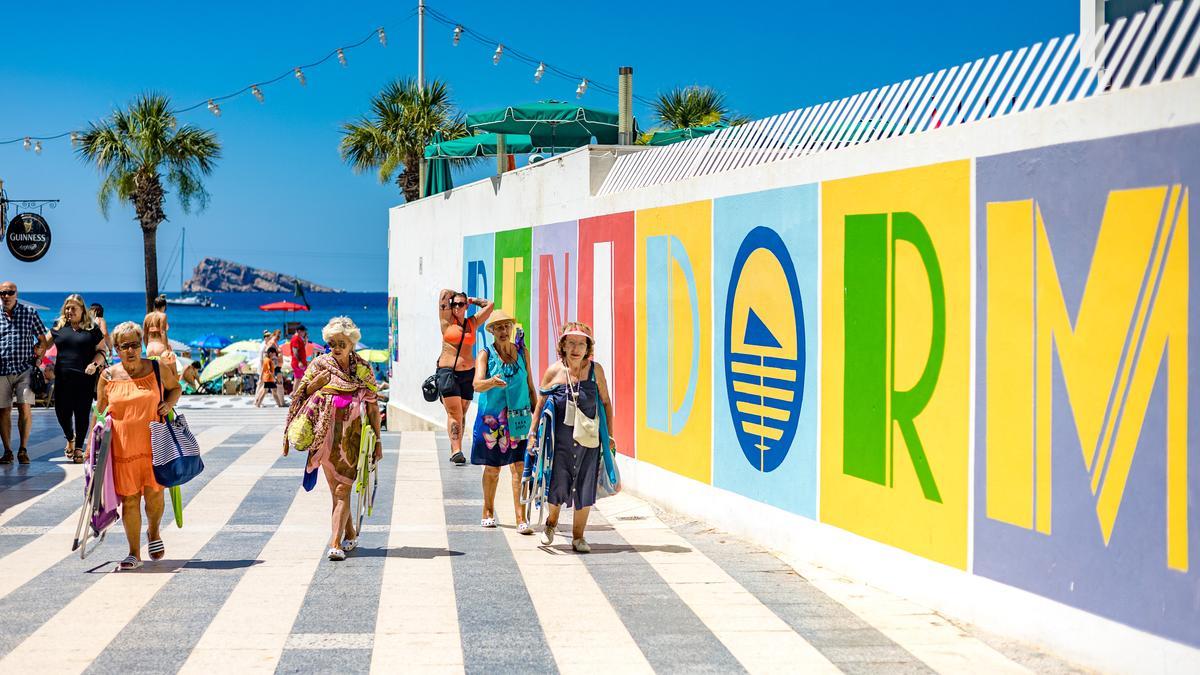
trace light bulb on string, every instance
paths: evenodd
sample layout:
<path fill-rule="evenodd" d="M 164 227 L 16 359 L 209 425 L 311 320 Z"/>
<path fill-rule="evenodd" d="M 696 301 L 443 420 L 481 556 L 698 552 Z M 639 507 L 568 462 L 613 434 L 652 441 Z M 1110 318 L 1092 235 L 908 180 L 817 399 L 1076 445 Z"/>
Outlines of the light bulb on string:
<path fill-rule="evenodd" d="M 498 65 L 499 62 L 503 53 L 503 49 L 504 49 L 502 44 L 498 44 L 493 56 L 492 60 L 494 65 Z"/>
<path fill-rule="evenodd" d="M 386 33 L 383 27 L 378 28 L 378 34 L 379 40 L 382 46 L 387 47 L 387 40 Z"/>
<path fill-rule="evenodd" d="M 251 87 L 251 93 L 257 100 L 260 104 L 265 102 L 264 96 L 260 88 L 256 85 Z"/>
<path fill-rule="evenodd" d="M 545 71 L 545 67 L 544 63 L 540 63 L 534 73 L 534 83 L 540 83 L 540 81 L 544 75 Z"/>
<path fill-rule="evenodd" d="M 294 75 L 302 87 L 306 85 L 306 78 L 300 67 L 296 67 L 294 70 Z"/>
<path fill-rule="evenodd" d="M 27 151 L 31 149 L 31 140 L 29 137 L 25 137 L 23 141 L 23 149 Z"/>
<path fill-rule="evenodd" d="M 347 67 L 347 61 L 343 51 L 340 47 L 337 51 L 337 58 L 339 62 L 342 67 Z"/>
<path fill-rule="evenodd" d="M 586 92 L 588 87 L 588 82 L 587 78 L 583 78 L 577 87 L 576 91 L 577 99 L 582 97 Z"/>
<path fill-rule="evenodd" d="M 453 31 L 453 46 L 456 47 L 458 46 L 464 29 L 461 25 L 456 25 Z"/>
<path fill-rule="evenodd" d="M 211 99 L 208 100 L 207 106 L 208 110 L 216 117 L 220 117 L 221 113 L 221 110 L 218 103 Z"/>
<path fill-rule="evenodd" d="M 42 151 L 42 146 L 40 140 L 36 142 L 34 146 L 34 150 L 35 154 L 39 154 L 40 155 Z"/>

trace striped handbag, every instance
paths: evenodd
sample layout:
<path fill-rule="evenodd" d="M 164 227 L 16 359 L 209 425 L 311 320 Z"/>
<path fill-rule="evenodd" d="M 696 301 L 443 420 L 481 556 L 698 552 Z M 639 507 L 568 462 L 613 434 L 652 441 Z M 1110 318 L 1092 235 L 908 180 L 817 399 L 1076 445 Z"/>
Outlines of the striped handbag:
<path fill-rule="evenodd" d="M 190 430 L 184 417 L 171 412 L 166 421 L 153 421 L 149 423 L 150 428 L 155 480 L 161 485 L 168 488 L 184 484 L 202 472 L 204 468 L 197 440 Z M 155 360 L 152 364 L 160 387 L 160 396 L 164 395 L 158 369 L 159 364 Z"/>

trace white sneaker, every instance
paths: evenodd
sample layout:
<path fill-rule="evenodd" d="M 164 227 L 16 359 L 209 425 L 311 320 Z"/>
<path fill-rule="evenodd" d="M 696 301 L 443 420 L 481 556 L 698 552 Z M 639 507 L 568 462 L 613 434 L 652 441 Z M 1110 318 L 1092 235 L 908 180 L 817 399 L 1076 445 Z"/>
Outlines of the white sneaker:
<path fill-rule="evenodd" d="M 556 529 L 556 525 L 546 524 L 541 537 L 541 544 L 548 546 L 552 544 L 554 540 Z"/>
<path fill-rule="evenodd" d="M 575 538 L 572 542 L 573 549 L 578 553 L 591 553 L 590 545 L 582 538 Z"/>

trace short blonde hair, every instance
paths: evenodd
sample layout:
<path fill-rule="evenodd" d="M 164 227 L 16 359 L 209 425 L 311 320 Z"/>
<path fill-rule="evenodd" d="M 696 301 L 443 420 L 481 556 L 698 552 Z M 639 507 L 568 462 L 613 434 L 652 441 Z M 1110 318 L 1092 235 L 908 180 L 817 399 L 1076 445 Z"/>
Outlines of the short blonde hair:
<path fill-rule="evenodd" d="M 132 334 L 136 335 L 139 342 L 143 342 L 144 335 L 142 327 L 138 323 L 131 321 L 125 321 L 110 331 L 111 342 L 115 346 L 120 343 L 122 336 Z"/>
<path fill-rule="evenodd" d="M 54 330 L 70 324 L 66 317 L 66 310 L 69 305 L 74 304 L 80 308 L 82 316 L 81 321 L 81 329 L 90 331 L 95 327 L 94 318 L 82 296 L 78 294 L 71 294 L 66 297 L 61 307 L 59 316 L 53 325 Z"/>
<path fill-rule="evenodd" d="M 355 348 L 361 337 L 361 333 L 357 326 L 349 317 L 343 316 L 337 316 L 329 320 L 322 330 L 322 338 L 327 344 L 334 335 L 342 335 L 349 339 L 352 343 L 351 350 Z"/>

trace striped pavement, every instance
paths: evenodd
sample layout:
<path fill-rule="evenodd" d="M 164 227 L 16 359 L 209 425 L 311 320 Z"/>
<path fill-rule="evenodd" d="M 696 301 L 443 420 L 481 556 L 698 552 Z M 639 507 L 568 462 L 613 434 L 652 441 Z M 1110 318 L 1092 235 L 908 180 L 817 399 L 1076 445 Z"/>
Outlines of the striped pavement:
<path fill-rule="evenodd" d="M 951 622 L 927 610 L 802 561 L 785 562 L 770 553 L 624 493 L 600 502 L 587 527 L 592 554 L 576 555 L 563 535 L 549 548 L 517 532 L 505 469 L 496 501 L 501 528 L 481 529 L 480 469 L 446 463 L 446 439 L 429 432 L 384 433 L 385 460 L 373 514 L 349 560 L 335 564 L 322 557 L 328 532 L 329 496 L 323 480 L 312 495 L 300 489 L 301 458 L 280 456 L 282 410 L 190 409 L 186 414 L 204 449 L 206 472 L 185 486 L 185 526 L 165 525 L 166 558 L 129 574 L 112 572 L 126 551 L 119 524 L 85 561 L 69 551 L 84 484 L 80 467 L 64 461 L 54 415 L 38 410 L 29 446 L 33 465 L 0 467 L 0 672 L 93 673 L 190 672 L 611 672 L 851 672 L 1076 672 L 1059 658 Z M 559 532 L 569 532 L 569 514 L 565 514 Z"/>

